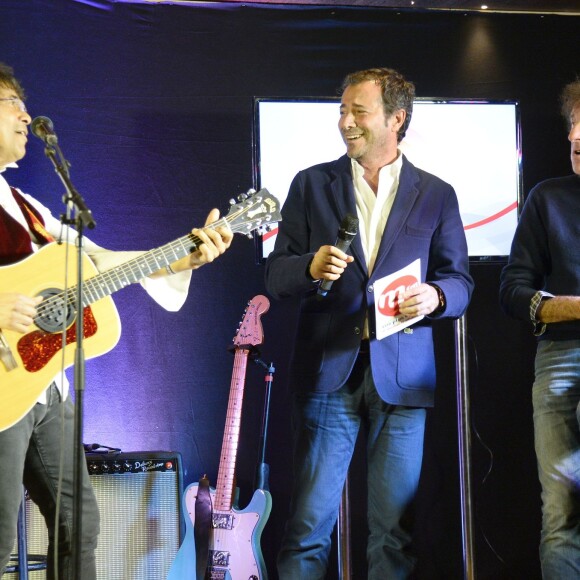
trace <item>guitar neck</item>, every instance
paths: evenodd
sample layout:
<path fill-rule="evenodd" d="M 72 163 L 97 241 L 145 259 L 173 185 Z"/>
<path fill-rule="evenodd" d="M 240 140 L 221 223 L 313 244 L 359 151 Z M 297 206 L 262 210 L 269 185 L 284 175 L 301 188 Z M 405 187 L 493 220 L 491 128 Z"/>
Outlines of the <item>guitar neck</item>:
<path fill-rule="evenodd" d="M 195 251 L 203 241 L 198 237 L 190 233 L 161 247 L 149 251 L 123 264 L 103 272 L 84 282 L 83 308 L 129 285 L 139 281 L 155 272 Z M 229 228 L 232 233 L 239 233 L 250 236 L 254 230 L 281 220 L 279 202 L 265 188 L 249 196 L 243 194 L 241 202 L 233 205 L 226 216 L 204 227 L 203 229 L 215 229 L 219 227 Z M 70 296 L 76 295 L 76 287 L 70 289 Z"/>
<path fill-rule="evenodd" d="M 199 239 L 190 234 L 166 245 L 149 251 L 121 265 L 108 270 L 84 282 L 84 291 L 83 306 L 86 306 L 127 286 L 139 281 L 173 262 L 184 257 L 196 249 Z"/>
<path fill-rule="evenodd" d="M 216 510 L 227 511 L 232 509 L 235 485 L 235 469 L 240 430 L 247 363 L 249 350 L 241 348 L 236 349 L 224 432 L 221 456 L 216 486 L 216 493 L 214 506 Z"/>
<path fill-rule="evenodd" d="M 202 241 L 198 237 L 190 233 L 165 245 L 146 252 L 120 265 L 105 271 L 89 279 L 84 282 L 83 306 L 87 306 L 129 285 L 139 281 L 170 264 L 194 252 Z M 206 227 L 212 229 L 224 225 L 225 220 L 221 219 Z M 76 287 L 69 292 L 74 295 Z"/>

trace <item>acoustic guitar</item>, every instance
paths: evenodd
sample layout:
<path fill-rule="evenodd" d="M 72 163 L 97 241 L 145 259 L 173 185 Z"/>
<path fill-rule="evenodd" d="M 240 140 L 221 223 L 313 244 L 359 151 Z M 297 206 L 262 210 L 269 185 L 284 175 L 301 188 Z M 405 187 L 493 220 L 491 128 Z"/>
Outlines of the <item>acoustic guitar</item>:
<path fill-rule="evenodd" d="M 63 367 L 67 368 L 73 364 L 76 339 L 76 286 L 71 286 L 65 293 L 65 280 L 76 280 L 76 260 L 71 260 L 65 273 L 67 246 L 73 251 L 72 244 L 50 243 L 17 264 L 0 267 L 0 288 L 30 296 L 44 296 L 43 300 L 37 308 L 37 315 L 29 332 L 22 334 L 7 330 L 0 331 L 0 432 L 15 424 L 32 408 L 43 391 Z M 83 259 L 83 344 L 86 358 L 93 358 L 109 351 L 118 343 L 121 330 L 119 315 L 111 297 L 114 292 L 138 281 L 196 250 L 202 240 L 190 233 L 170 243 L 142 254 L 120 265 L 100 273 L 86 255 Z M 281 220 L 279 201 L 265 189 L 251 194 L 241 194 L 239 203 L 232 205 L 227 215 L 204 228 L 229 227 L 233 232 L 248 235 L 257 230 Z"/>

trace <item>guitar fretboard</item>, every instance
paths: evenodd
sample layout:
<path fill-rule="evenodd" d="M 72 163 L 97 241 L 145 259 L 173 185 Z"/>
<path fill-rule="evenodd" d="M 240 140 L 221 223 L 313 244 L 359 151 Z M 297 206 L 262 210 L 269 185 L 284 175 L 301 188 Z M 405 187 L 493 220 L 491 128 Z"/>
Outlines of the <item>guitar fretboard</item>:
<path fill-rule="evenodd" d="M 247 363 L 249 350 L 241 348 L 235 351 L 235 356 L 223 440 L 216 487 L 216 492 L 214 509 L 226 511 L 232 509 L 235 484 L 235 469 L 240 430 Z"/>
<path fill-rule="evenodd" d="M 149 251 L 117 267 L 108 270 L 90 279 L 84 283 L 84 291 L 83 306 L 87 306 L 94 302 L 144 278 L 172 263 L 194 252 L 201 240 L 193 234 L 189 234 L 163 246 Z"/>
<path fill-rule="evenodd" d="M 129 285 L 137 282 L 168 265 L 194 252 L 202 241 L 198 237 L 190 233 L 165 245 L 146 252 L 118 266 L 114 267 L 88 279 L 83 282 L 83 308 Z M 67 292 L 57 293 L 46 299 L 37 309 L 39 319 L 60 308 L 64 303 L 65 294 L 67 307 L 70 311 L 74 311 L 76 298 L 77 286 L 75 285 L 69 288 Z M 214 229 L 227 223 L 227 219 L 223 218 L 205 227 Z"/>

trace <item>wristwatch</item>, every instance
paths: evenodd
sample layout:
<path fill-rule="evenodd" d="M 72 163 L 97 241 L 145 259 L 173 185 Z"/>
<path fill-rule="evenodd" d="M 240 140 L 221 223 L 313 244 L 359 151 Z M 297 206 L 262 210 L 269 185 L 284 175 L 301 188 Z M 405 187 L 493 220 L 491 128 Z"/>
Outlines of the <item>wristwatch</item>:
<path fill-rule="evenodd" d="M 428 284 L 433 287 L 436 291 L 438 296 L 439 303 L 437 307 L 432 313 L 433 314 L 438 314 L 442 313 L 445 309 L 446 305 L 446 301 L 444 293 L 438 285 L 431 283 Z"/>

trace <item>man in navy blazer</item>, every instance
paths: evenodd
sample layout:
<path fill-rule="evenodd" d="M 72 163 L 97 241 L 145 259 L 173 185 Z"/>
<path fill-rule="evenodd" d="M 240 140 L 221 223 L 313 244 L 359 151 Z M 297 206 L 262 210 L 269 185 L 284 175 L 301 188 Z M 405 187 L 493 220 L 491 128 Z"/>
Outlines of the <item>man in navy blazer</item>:
<path fill-rule="evenodd" d="M 266 287 L 274 298 L 297 296 L 301 299 L 295 345 L 290 367 L 290 385 L 293 391 L 294 485 L 290 513 L 278 559 L 278 571 L 280 579 L 325 578 L 333 528 L 337 518 L 344 483 L 360 427 L 367 429 L 368 497 L 368 578 L 407 578 L 416 565 L 412 547 L 412 507 L 420 476 L 426 408 L 433 406 L 436 379 L 432 324 L 433 319 L 460 317 L 467 308 L 474 285 L 469 273 L 467 246 L 455 192 L 448 183 L 413 166 L 397 149 L 410 122 L 415 87 L 396 71 L 385 68 L 355 72 L 345 77 L 338 125 L 348 152 L 338 160 L 314 166 L 298 173 L 291 184 L 275 246 L 266 263 Z M 398 315 L 423 319 L 392 334 L 378 338 L 374 301 L 386 299 L 373 286 L 384 288 L 384 279 L 416 262 L 420 260 L 420 279 L 394 293 L 394 307 Z M 344 216 L 358 217 L 359 231 L 346 253 L 334 244 Z M 321 280 L 333 283 L 326 296 L 318 291 Z"/>

